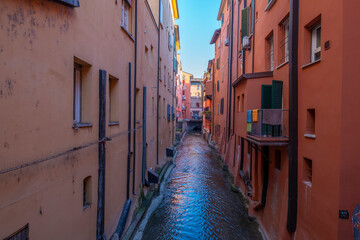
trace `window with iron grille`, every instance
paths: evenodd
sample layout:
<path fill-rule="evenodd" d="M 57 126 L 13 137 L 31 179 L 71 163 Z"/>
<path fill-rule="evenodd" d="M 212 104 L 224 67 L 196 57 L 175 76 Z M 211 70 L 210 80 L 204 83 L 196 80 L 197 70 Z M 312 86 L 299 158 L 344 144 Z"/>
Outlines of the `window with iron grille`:
<path fill-rule="evenodd" d="M 5 238 L 3 239 L 6 240 L 29 240 L 29 224 L 28 224 L 16 232 Z"/>
<path fill-rule="evenodd" d="M 286 18 L 280 25 L 280 64 L 284 63 L 288 61 L 289 61 L 289 40 L 288 42 L 289 36 L 289 18 Z"/>

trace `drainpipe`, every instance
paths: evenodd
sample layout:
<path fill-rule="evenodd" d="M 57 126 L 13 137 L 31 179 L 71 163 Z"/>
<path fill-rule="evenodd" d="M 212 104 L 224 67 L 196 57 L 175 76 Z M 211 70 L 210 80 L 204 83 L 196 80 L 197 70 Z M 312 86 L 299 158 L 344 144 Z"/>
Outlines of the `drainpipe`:
<path fill-rule="evenodd" d="M 128 82 L 129 86 L 128 87 L 128 150 L 127 169 L 127 199 L 129 199 L 130 185 L 130 176 L 131 152 L 131 76 L 132 66 L 130 61 L 129 64 L 129 72 L 128 76 L 129 76 Z"/>
<path fill-rule="evenodd" d="M 253 5 L 251 10 L 252 18 L 253 34 L 252 41 L 253 39 L 252 54 L 252 73 L 254 73 L 254 66 L 255 50 L 255 7 L 256 3 L 255 5 L 255 0 L 252 0 Z"/>
<path fill-rule="evenodd" d="M 290 14 L 289 18 L 290 22 L 289 43 L 290 41 L 289 57 L 289 103 L 290 107 L 289 116 L 289 140 L 290 140 L 288 148 L 289 160 L 289 174 L 288 197 L 288 205 L 287 226 L 288 232 L 296 232 L 297 217 L 298 179 L 298 43 L 299 21 L 299 0 L 290 0 Z"/>
<path fill-rule="evenodd" d="M 231 0 L 231 29 L 230 48 L 230 59 L 229 66 L 230 64 L 229 70 L 230 68 L 229 84 L 230 82 L 229 91 L 229 103 L 228 122 L 228 142 L 230 139 L 231 119 L 231 117 L 232 111 L 231 113 L 232 107 L 232 69 L 233 63 L 232 65 L 233 55 L 233 31 L 234 13 L 234 0 Z"/>
<path fill-rule="evenodd" d="M 134 114 L 133 122 L 134 128 L 133 147 L 133 171 L 132 169 L 133 177 L 133 183 L 132 187 L 133 195 L 136 195 L 135 189 L 136 165 L 136 136 L 137 132 L 136 127 L 136 99 L 137 79 L 137 33 L 137 29 L 138 17 L 137 19 L 138 11 L 138 7 L 137 0 L 135 0 L 135 41 L 134 60 L 134 107 L 133 105 L 134 109 L 133 116 Z"/>
<path fill-rule="evenodd" d="M 100 69 L 99 72 L 99 127 L 98 160 L 98 192 L 97 215 L 97 228 L 96 239 L 101 240 L 105 239 L 104 232 L 104 225 L 105 203 L 105 156 L 106 148 L 105 150 L 106 127 L 106 71 Z"/>
<path fill-rule="evenodd" d="M 147 92 L 147 88 L 145 87 L 143 87 L 143 140 L 142 165 L 142 185 L 146 184 L 145 183 L 145 179 L 146 163 L 146 126 L 146 105 Z"/>
<path fill-rule="evenodd" d="M 157 138 L 156 145 L 156 156 L 157 166 L 159 163 L 159 82 L 160 74 L 159 70 L 161 66 L 160 65 L 160 42 L 161 38 L 160 31 L 161 33 L 160 20 L 161 14 L 160 10 L 161 1 L 163 0 L 159 0 L 159 16 L 158 35 L 158 62 L 157 81 L 157 114 L 156 119 L 157 117 L 156 130 L 156 140 Z M 165 82 L 165 79 L 164 80 Z"/>

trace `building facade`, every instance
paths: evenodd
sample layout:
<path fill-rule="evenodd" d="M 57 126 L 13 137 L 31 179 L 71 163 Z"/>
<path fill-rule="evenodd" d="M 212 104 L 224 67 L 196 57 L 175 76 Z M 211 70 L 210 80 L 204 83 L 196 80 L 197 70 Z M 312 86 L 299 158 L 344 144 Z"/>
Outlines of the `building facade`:
<path fill-rule="evenodd" d="M 360 86 L 353 78 L 357 76 L 359 61 L 359 51 L 352 48 L 360 35 L 360 30 L 350 27 L 360 19 L 354 10 L 359 8 L 358 1 L 299 1 L 295 0 L 245 1 L 222 0 L 217 18 L 222 24 L 221 30 L 216 30 L 211 41 L 215 46 L 215 63 L 219 58 L 219 64 L 215 66 L 214 81 L 219 83 L 213 97 L 216 109 L 224 98 L 224 112 L 216 110 L 212 115 L 215 126 L 212 138 L 216 142 L 225 162 L 234 178 L 235 185 L 239 187 L 249 201 L 249 214 L 257 219 L 265 236 L 269 239 L 355 239 L 359 236 L 358 221 L 360 197 L 358 191 L 351 191 L 352 183 L 359 181 L 358 171 L 360 167 L 356 157 L 354 138 L 360 131 L 356 123 L 360 118 L 351 108 L 360 105 L 359 99 L 355 95 Z M 221 87 L 226 88 L 222 93 Z"/>
<path fill-rule="evenodd" d="M 168 0 L 154 1 L 119 0 L 115 1 L 82 1 L 72 0 L 44 1 L 5 1 L 0 2 L 0 35 L 1 59 L 6 60 L 1 64 L 0 97 L 0 108 L 4 114 L 0 115 L 0 125 L 4 127 L 0 134 L 3 143 L 0 148 L 1 161 L 0 166 L 0 239 L 21 236 L 25 239 L 50 239 L 55 236 L 59 239 L 109 239 L 116 234 L 121 236 L 131 220 L 136 200 L 141 189 L 148 192 L 146 170 L 162 166 L 168 160 L 165 153 L 166 147 L 172 147 L 175 134 L 175 119 L 172 114 L 175 108 L 176 67 L 175 62 L 177 45 L 175 20 L 179 17 L 177 2 Z"/>

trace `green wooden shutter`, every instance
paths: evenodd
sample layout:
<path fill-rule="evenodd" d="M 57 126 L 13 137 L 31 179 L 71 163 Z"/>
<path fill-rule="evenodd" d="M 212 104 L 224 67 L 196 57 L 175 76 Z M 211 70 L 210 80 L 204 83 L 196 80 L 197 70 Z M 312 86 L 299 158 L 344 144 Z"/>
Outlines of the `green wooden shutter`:
<path fill-rule="evenodd" d="M 271 109 L 272 103 L 271 105 L 272 97 L 272 85 L 262 85 L 261 92 L 261 108 L 264 109 Z M 270 125 L 266 124 L 262 124 L 261 127 L 261 134 L 264 135 L 271 135 L 271 131 L 272 129 Z"/>
<path fill-rule="evenodd" d="M 272 82 L 272 86 L 271 103 L 271 108 L 274 109 L 282 109 L 282 101 L 283 95 L 282 97 L 283 87 L 283 83 L 284 82 L 280 81 L 273 80 Z"/>
<path fill-rule="evenodd" d="M 283 82 L 281 81 L 272 80 L 272 89 L 271 104 L 271 108 L 274 109 L 282 109 L 283 88 Z M 282 135 L 281 129 L 281 125 L 275 125 L 277 126 L 272 126 L 273 129 L 272 136 L 277 137 Z"/>
<path fill-rule="evenodd" d="M 241 19 L 242 17 L 241 28 L 241 40 L 246 36 L 248 36 L 249 28 L 249 7 L 246 7 L 246 8 L 242 10 L 242 15 Z"/>

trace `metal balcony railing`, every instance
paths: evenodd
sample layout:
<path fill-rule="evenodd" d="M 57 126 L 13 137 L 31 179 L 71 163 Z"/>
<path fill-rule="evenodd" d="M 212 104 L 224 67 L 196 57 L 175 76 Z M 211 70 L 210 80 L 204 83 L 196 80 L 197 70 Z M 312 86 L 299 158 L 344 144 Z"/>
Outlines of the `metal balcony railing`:
<path fill-rule="evenodd" d="M 255 139 L 256 141 L 260 141 L 279 142 L 288 141 L 289 135 L 289 128 L 288 130 L 289 122 L 289 110 L 279 109 L 261 109 L 257 110 L 251 110 L 247 112 L 247 133 L 248 137 Z"/>

